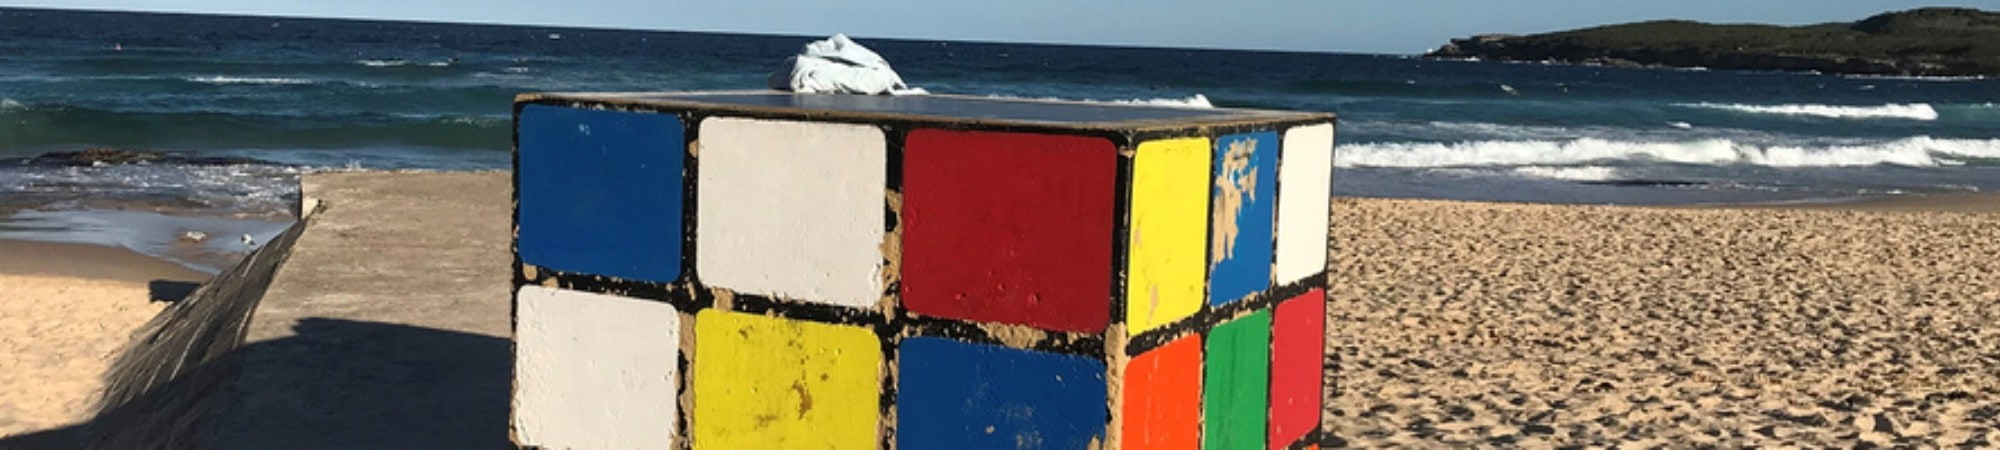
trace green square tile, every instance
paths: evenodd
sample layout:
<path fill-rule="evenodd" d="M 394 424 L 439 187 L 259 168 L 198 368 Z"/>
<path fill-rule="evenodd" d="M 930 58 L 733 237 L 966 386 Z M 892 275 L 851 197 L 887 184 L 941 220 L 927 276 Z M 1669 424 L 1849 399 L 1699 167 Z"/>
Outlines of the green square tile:
<path fill-rule="evenodd" d="M 1269 373 L 1269 362 L 1272 316 L 1269 310 L 1264 310 L 1221 324 L 1209 332 L 1204 365 L 1204 449 L 1231 449 L 1260 450 L 1264 448 L 1266 434 Z"/>

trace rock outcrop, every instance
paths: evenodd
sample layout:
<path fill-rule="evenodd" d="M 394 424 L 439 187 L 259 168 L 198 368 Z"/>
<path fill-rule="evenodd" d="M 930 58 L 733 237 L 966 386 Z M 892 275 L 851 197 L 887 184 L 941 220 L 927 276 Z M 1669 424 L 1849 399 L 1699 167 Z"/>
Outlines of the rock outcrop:
<path fill-rule="evenodd" d="M 1533 35 L 1481 35 L 1455 40 L 1425 55 L 1434 58 L 1474 58 L 1505 61 L 1538 61 L 1615 66 L 1656 66 L 1748 70 L 1814 71 L 1830 73 L 1914 76 L 2000 76 L 2000 13 L 1960 8 L 1929 8 L 1878 15 L 1858 22 L 1788 27 L 1761 25 L 1730 25 L 1680 21 L 1654 21 Z"/>

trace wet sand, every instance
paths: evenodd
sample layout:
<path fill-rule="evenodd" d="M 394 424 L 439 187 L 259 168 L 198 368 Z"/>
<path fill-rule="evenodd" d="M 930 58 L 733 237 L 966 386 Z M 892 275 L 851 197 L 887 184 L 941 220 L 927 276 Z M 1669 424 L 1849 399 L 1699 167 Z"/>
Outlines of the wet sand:
<path fill-rule="evenodd" d="M 150 300 L 156 293 L 168 296 L 182 293 L 190 284 L 204 281 L 209 275 L 126 250 L 108 247 L 0 240 L 0 299 L 0 444 L 7 442 L 6 437 L 56 428 L 88 420 L 106 368 L 133 332 L 164 308 L 164 303 Z"/>
<path fill-rule="evenodd" d="M 1334 288 L 1329 328 L 1339 384 L 1327 410 L 1336 437 L 1352 447 L 1384 447 L 1610 445 L 1622 448 L 1769 445 L 1993 445 L 2000 442 L 2000 375 L 2000 215 L 1973 213 L 2000 209 L 2000 196 L 1892 200 L 1801 208 L 1638 208 L 1344 199 L 1335 201 Z"/>

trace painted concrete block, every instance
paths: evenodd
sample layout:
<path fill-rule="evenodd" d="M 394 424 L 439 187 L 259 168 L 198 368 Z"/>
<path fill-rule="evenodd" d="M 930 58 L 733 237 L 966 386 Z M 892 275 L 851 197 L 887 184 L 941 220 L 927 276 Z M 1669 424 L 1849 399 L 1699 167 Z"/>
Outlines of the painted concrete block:
<path fill-rule="evenodd" d="M 704 283 L 741 292 L 851 307 L 874 307 L 883 296 L 883 246 L 886 185 L 886 141 L 880 128 L 860 125 L 711 117 L 700 124 L 698 154 L 696 273 Z"/>
<path fill-rule="evenodd" d="M 520 444 L 549 448 L 674 448 L 677 435 L 681 314 L 668 303 L 524 285 L 517 293 L 515 386 L 513 427 Z"/>
<path fill-rule="evenodd" d="M 1031 326 L 1044 329 L 1083 332 L 1102 330 L 1109 320 L 1117 163 L 1117 150 L 1108 139 L 1071 136 L 920 129 L 909 133 L 904 147 L 901 301 L 909 310 L 926 315 Z"/>
<path fill-rule="evenodd" d="M 1272 328 L 1270 366 L 1270 402 L 1269 449 L 1279 449 L 1306 436 L 1319 425 L 1324 393 L 1322 389 L 1325 347 L 1325 311 L 1326 295 L 1324 290 L 1316 288 L 1298 296 L 1282 301 L 1275 307 Z"/>
<path fill-rule="evenodd" d="M 1264 450 L 1267 431 L 1270 341 L 1272 320 L 1271 311 L 1263 310 L 1219 325 L 1210 331 L 1206 347 L 1204 378 L 1204 449 L 1219 450 Z"/>
<path fill-rule="evenodd" d="M 521 110 L 518 126 L 519 255 L 526 263 L 557 270 L 660 282 L 671 282 L 680 276 L 682 256 L 683 126 L 675 116 L 536 105 L 528 105 Z"/>
<path fill-rule="evenodd" d="M 1331 183 L 1333 164 L 1334 128 L 1331 123 L 1291 128 L 1286 131 L 1283 143 L 1278 179 L 1277 243 L 1275 277 L 1278 285 L 1290 284 L 1322 271 L 1327 266 L 1330 217 Z"/>
<path fill-rule="evenodd" d="M 1132 450 L 1195 450 L 1200 448 L 1202 389 L 1202 341 L 1199 335 L 1189 335 L 1176 340 L 1131 359 L 1124 372 L 1124 378 L 1120 391 L 1123 398 L 1121 410 L 1120 448 Z"/>
<path fill-rule="evenodd" d="M 693 388 L 692 442 L 695 449 L 799 448 L 873 449 L 877 443 L 882 356 L 880 339 L 868 329 L 708 309 L 696 314 L 692 383 Z"/>
<path fill-rule="evenodd" d="M 518 265 L 516 444 L 558 448 L 1093 448 L 1097 449 L 1312 448 L 1320 430 L 1326 253 L 1333 119 L 1330 114 L 1089 104 L 949 96 L 833 96 L 762 92 L 527 94 L 517 98 Z"/>
<path fill-rule="evenodd" d="M 1091 358 L 960 342 L 948 339 L 921 337 L 903 340 L 898 354 L 897 447 L 905 449 L 1089 449 L 1101 445 L 1108 419 L 1104 363 Z"/>
<path fill-rule="evenodd" d="M 1125 294 L 1127 332 L 1133 335 L 1193 315 L 1203 304 L 1208 187 L 1210 144 L 1207 138 L 1181 138 L 1143 142 L 1137 146 L 1131 184 L 1131 219 L 1128 241 L 1129 278 Z"/>
<path fill-rule="evenodd" d="M 1239 300 L 1270 287 L 1273 252 L 1273 210 L 1276 194 L 1278 135 L 1273 132 L 1258 132 L 1224 136 L 1216 141 L 1215 161 L 1213 166 L 1209 257 L 1210 271 L 1209 300 L 1213 305 Z"/>

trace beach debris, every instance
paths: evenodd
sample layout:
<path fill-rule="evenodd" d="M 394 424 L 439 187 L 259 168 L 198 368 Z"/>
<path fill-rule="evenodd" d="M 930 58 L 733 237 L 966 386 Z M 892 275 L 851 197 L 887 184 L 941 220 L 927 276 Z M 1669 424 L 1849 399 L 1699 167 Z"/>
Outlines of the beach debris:
<path fill-rule="evenodd" d="M 808 43 L 801 53 L 786 60 L 786 68 L 771 75 L 767 84 L 773 89 L 804 93 L 918 95 L 928 93 L 922 89 L 909 87 L 881 56 L 841 34 L 837 34 L 827 39 Z"/>

